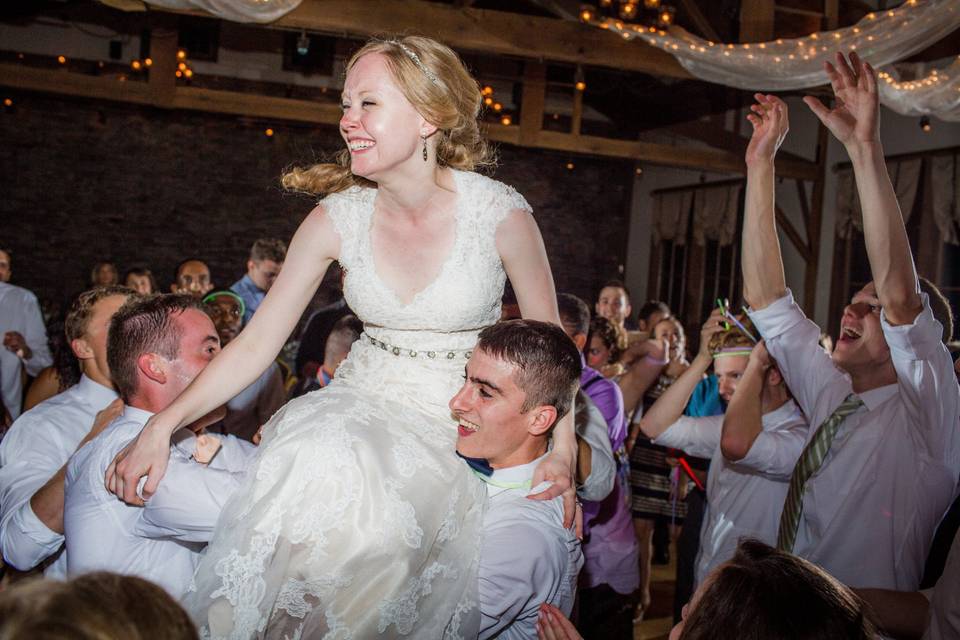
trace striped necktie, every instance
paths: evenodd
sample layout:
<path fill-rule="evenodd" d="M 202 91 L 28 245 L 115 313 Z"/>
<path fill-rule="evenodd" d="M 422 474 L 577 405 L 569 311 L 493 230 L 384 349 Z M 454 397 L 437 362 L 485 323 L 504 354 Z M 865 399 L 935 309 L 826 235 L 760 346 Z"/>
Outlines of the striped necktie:
<path fill-rule="evenodd" d="M 803 451 L 793 471 L 779 526 L 777 548 L 783 551 L 792 552 L 795 542 L 800 518 L 803 508 L 803 494 L 807 480 L 820 468 L 838 430 L 843 421 L 863 405 L 863 401 L 855 394 L 851 393 L 819 428 Z"/>

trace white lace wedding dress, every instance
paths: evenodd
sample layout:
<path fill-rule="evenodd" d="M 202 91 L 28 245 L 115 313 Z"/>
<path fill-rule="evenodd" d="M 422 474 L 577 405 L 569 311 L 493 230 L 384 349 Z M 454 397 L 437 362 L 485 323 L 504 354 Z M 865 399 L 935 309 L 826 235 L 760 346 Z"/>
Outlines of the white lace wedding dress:
<path fill-rule="evenodd" d="M 457 431 L 447 403 L 461 386 L 464 366 L 480 329 L 498 321 L 505 274 L 493 239 L 497 225 L 513 209 L 530 210 L 525 200 L 510 187 L 475 173 L 455 172 L 457 194 L 455 243 L 437 278 L 405 306 L 377 275 L 371 248 L 370 228 L 376 190 L 355 187 L 322 201 L 341 238 L 341 263 L 346 270 L 345 297 L 366 327 L 330 386 L 287 403 L 268 423 L 260 449 L 243 486 L 224 508 L 214 537 L 184 601 L 205 638 L 364 639 L 376 637 L 476 638 L 479 623 L 476 570 L 485 487 L 455 454 Z"/>

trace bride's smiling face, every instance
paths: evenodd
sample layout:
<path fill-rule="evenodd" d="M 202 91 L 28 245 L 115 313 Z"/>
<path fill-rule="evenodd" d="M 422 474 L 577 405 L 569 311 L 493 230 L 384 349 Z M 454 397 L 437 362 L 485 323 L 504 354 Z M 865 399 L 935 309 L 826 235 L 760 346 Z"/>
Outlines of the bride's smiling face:
<path fill-rule="evenodd" d="M 422 161 L 422 136 L 433 130 L 403 94 L 396 82 L 384 56 L 378 53 L 370 53 L 359 58 L 347 74 L 341 99 L 343 111 L 339 129 L 350 151 L 352 174 L 376 181 L 377 177 L 408 162 Z"/>

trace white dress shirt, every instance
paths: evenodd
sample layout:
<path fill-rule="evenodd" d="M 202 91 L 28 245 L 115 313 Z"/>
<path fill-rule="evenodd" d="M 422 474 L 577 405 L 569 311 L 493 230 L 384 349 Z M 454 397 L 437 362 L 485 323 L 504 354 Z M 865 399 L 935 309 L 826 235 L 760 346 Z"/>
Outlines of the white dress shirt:
<path fill-rule="evenodd" d="M 62 549 L 64 536 L 49 529 L 33 512 L 29 500 L 65 464 L 92 427 L 97 413 L 118 397 L 114 390 L 82 376 L 78 384 L 36 406 L 18 418 L 0 443 L 0 542 L 5 561 L 19 570 L 29 570 Z M 59 557 L 45 569 L 45 576 L 63 579 L 66 574 L 66 554 L 60 553 Z"/>
<path fill-rule="evenodd" d="M 578 391 L 575 402 L 575 432 L 591 449 L 591 467 L 589 475 L 577 489 L 577 494 L 580 499 L 598 502 L 604 500 L 612 491 L 616 476 L 616 467 L 611 446 L 607 423 L 603 415 L 591 399 L 584 393 Z"/>
<path fill-rule="evenodd" d="M 36 296 L 27 289 L 0 281 L 0 341 L 6 332 L 14 331 L 22 334 L 33 356 L 27 360 L 22 360 L 14 353 L 0 345 L 0 399 L 14 420 L 20 415 L 22 406 L 22 388 L 21 363 L 29 376 L 35 376 L 44 368 L 52 364 L 52 357 L 49 350 L 44 322 Z"/>
<path fill-rule="evenodd" d="M 563 506 L 561 496 L 547 501 L 527 499 L 531 491 L 530 484 L 536 467 L 543 457 L 527 464 L 495 470 L 490 477 L 480 476 L 487 484 L 487 502 L 484 520 L 479 569 L 479 595 L 481 615 L 480 638 L 528 639 L 537 637 L 536 628 L 540 604 L 553 604 L 569 616 L 574 603 L 577 577 L 583 561 L 580 545 L 572 529 L 563 528 Z"/>
<path fill-rule="evenodd" d="M 653 441 L 657 444 L 682 450 L 693 456 L 711 459 L 707 483 L 707 507 L 705 520 L 700 532 L 700 544 L 696 566 L 696 584 L 700 584 L 713 568 L 732 558 L 741 537 L 752 537 L 771 545 L 776 544 L 780 516 L 794 466 L 804 447 L 808 428 L 800 409 L 791 399 L 780 407 L 762 416 L 762 429 L 746 457 L 737 462 L 727 461 L 720 447 L 724 416 L 682 417 Z"/>
<path fill-rule="evenodd" d="M 122 416 L 109 425 L 99 436 L 79 450 L 70 460 L 67 471 L 64 518 L 69 576 L 102 570 L 145 578 L 158 584 L 178 599 L 188 587 L 203 548 L 209 540 L 223 504 L 236 490 L 254 447 L 231 436 L 221 436 L 222 448 L 207 466 L 191 460 L 197 439 L 185 428 L 175 434 L 168 467 L 155 495 L 142 508 L 126 504 L 108 492 L 104 484 L 105 471 L 117 453 L 137 436 L 152 413 L 127 405 Z"/>
<path fill-rule="evenodd" d="M 794 553 L 823 567 L 843 583 L 855 587 L 916 591 L 935 529 L 956 494 L 960 463 L 960 432 L 957 428 L 960 392 L 949 353 L 941 341 L 942 327 L 932 314 L 926 294 L 921 294 L 924 309 L 910 325 L 892 326 L 881 313 L 882 327 L 898 382 L 858 394 L 865 404 L 842 422 L 821 467 L 806 483 Z M 750 315 L 801 408 L 809 418 L 808 440 L 852 391 L 851 378 L 835 366 L 818 344 L 820 329 L 804 315 L 789 294 Z"/>
<path fill-rule="evenodd" d="M 928 625 L 922 640 L 955 640 L 960 637 L 960 535 L 956 535 L 952 545 L 941 576 L 932 592 L 928 620 Z"/>

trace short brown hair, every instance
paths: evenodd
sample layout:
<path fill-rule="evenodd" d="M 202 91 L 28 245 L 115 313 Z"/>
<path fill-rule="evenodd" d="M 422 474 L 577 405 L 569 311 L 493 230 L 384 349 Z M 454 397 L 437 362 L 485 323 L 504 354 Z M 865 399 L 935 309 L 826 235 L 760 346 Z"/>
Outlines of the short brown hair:
<path fill-rule="evenodd" d="M 680 640 L 873 640 L 875 632 L 864 604 L 850 589 L 810 562 L 771 547 L 757 540 L 747 539 L 741 541 L 733 558 L 715 570 L 697 605 L 685 621 Z"/>
<path fill-rule="evenodd" d="M 118 285 L 107 285 L 93 288 L 83 292 L 74 299 L 64 321 L 64 330 L 68 343 L 85 336 L 96 303 L 105 298 L 116 295 L 128 297 L 137 295 L 133 290 L 127 287 Z"/>
<path fill-rule="evenodd" d="M 934 316 L 941 324 L 943 328 L 942 340 L 945 345 L 952 340 L 954 325 L 953 314 L 949 302 L 936 285 L 926 278 L 921 276 L 918 278 L 921 291 L 927 294 L 930 307 Z"/>
<path fill-rule="evenodd" d="M 552 406 L 556 408 L 558 421 L 569 411 L 573 397 L 579 385 L 579 380 L 582 370 L 581 357 L 574 343 L 558 325 L 534 320 L 517 319 L 501 322 L 486 328 L 479 335 L 477 348 L 492 356 L 515 365 L 519 370 L 514 377 L 515 384 L 527 394 L 522 410 L 527 411 L 538 406 Z"/>
<path fill-rule="evenodd" d="M 249 259 L 253 261 L 258 262 L 265 260 L 270 260 L 279 263 L 284 262 L 287 250 L 287 246 L 282 240 L 274 238 L 260 238 L 254 242 L 250 250 Z"/>
<path fill-rule="evenodd" d="M 189 309 L 203 310 L 201 302 L 189 294 L 159 294 L 151 296 L 143 296 L 127 302 L 114 316 L 111 322 L 108 340 L 107 357 L 112 380 L 120 396 L 127 402 L 136 393 L 138 386 L 138 373 L 137 360 L 142 354 L 155 353 L 169 360 L 178 358 L 181 336 L 180 327 L 171 318 Z"/>
<path fill-rule="evenodd" d="M 38 579 L 18 583 L 0 594 L 0 638 L 7 640 L 29 639 L 52 640 L 98 640 L 122 638 L 126 640 L 197 640 L 198 634 L 183 608 L 162 588 L 142 578 L 95 571 L 66 582 Z"/>

